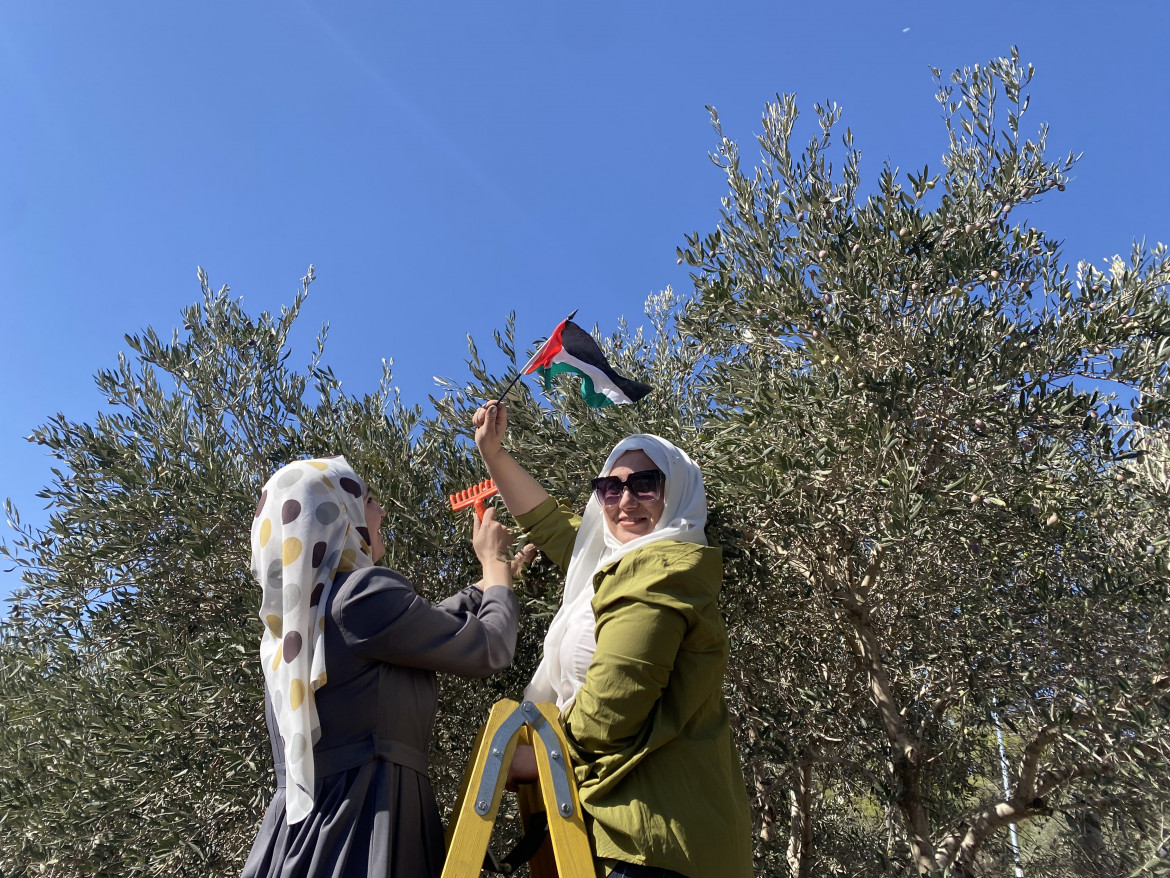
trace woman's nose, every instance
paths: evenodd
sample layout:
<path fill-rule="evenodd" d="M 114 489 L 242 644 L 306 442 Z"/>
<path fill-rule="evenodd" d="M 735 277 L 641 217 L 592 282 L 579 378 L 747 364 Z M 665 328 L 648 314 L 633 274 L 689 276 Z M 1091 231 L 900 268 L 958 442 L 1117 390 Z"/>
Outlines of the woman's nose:
<path fill-rule="evenodd" d="M 619 499 L 618 505 L 622 507 L 630 507 L 636 505 L 640 502 L 634 495 L 627 485 L 623 485 Z"/>

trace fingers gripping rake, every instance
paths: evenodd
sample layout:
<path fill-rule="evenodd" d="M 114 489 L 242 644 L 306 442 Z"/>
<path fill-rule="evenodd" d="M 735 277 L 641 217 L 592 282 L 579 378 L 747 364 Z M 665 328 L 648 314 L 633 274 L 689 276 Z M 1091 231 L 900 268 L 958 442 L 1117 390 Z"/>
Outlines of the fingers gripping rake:
<path fill-rule="evenodd" d="M 492 496 L 496 495 L 498 491 L 494 483 L 490 478 L 480 483 L 450 496 L 450 501 L 453 512 L 474 505 L 478 518 L 482 521 L 486 509 L 484 501 Z"/>

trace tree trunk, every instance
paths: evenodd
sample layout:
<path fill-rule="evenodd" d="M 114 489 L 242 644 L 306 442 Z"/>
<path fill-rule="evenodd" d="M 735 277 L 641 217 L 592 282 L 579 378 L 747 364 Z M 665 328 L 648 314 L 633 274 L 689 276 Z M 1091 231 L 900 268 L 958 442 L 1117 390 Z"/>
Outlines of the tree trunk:
<path fill-rule="evenodd" d="M 787 852 L 787 860 L 790 871 L 791 878 L 810 878 L 812 865 L 813 833 L 812 808 L 814 800 L 812 769 L 811 765 L 802 765 L 798 771 L 796 785 L 789 791 L 790 805 L 790 837 Z"/>
<path fill-rule="evenodd" d="M 935 851 L 932 842 L 928 815 L 922 798 L 918 748 L 901 712 L 901 707 L 884 666 L 882 645 L 871 618 L 866 598 L 877 579 L 883 554 L 880 548 L 868 565 L 862 580 L 856 586 L 845 576 L 836 591 L 843 609 L 838 614 L 849 626 L 852 632 L 851 645 L 861 668 L 869 682 L 871 697 L 880 717 L 890 745 L 890 760 L 894 778 L 900 788 L 897 804 L 902 815 L 908 840 L 918 873 L 927 876 L 935 873 Z"/>

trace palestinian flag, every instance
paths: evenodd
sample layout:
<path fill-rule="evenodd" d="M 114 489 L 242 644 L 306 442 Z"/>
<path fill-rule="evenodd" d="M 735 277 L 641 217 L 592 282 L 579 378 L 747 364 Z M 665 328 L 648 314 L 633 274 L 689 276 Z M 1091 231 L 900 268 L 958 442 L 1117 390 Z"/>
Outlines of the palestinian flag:
<path fill-rule="evenodd" d="M 580 375 L 582 379 L 581 394 L 587 405 L 593 408 L 637 402 L 652 390 L 649 385 L 623 377 L 611 368 L 593 337 L 570 320 L 562 321 L 525 367 L 523 374 L 539 373 L 543 379 L 546 390 L 550 389 L 552 376 L 566 373 Z"/>

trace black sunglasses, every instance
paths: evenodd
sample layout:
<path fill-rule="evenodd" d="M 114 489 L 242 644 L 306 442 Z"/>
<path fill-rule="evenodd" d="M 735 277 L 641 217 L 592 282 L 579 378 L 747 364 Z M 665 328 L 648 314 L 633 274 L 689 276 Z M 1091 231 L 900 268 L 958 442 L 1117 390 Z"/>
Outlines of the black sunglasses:
<path fill-rule="evenodd" d="M 591 485 L 600 503 L 605 506 L 613 506 L 619 503 L 624 489 L 628 489 L 633 498 L 639 502 L 652 502 L 662 499 L 662 490 L 665 480 L 665 474 L 659 470 L 655 469 L 631 473 L 624 481 L 616 476 L 605 476 L 592 479 Z"/>

